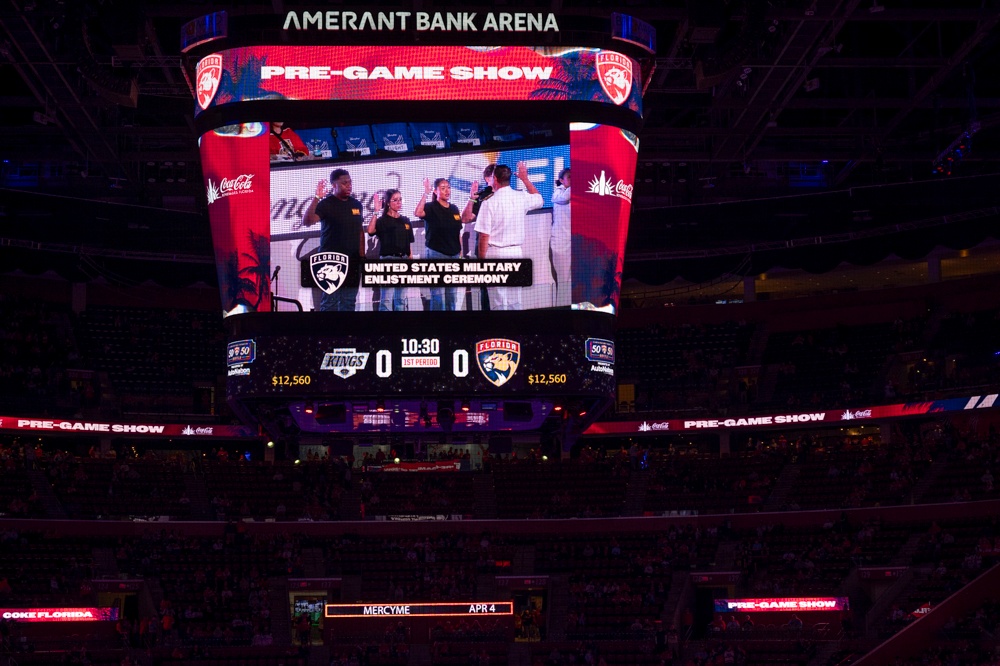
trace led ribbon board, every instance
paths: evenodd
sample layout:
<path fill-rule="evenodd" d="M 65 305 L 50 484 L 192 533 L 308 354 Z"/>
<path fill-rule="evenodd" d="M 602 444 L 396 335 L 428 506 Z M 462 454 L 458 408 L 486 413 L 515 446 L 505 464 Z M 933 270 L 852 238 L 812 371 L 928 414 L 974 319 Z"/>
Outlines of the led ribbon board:
<path fill-rule="evenodd" d="M 51 608 L 8 608 L 0 609 L 0 617 L 4 620 L 11 620 L 30 623 L 113 621 L 118 620 L 118 609 L 114 607 L 102 608 L 91 607 L 87 608 L 55 607 Z"/>
<path fill-rule="evenodd" d="M 800 612 L 811 611 L 840 611 L 849 609 L 849 599 L 845 597 L 817 597 L 813 598 L 756 598 L 734 599 L 716 599 L 714 603 L 716 613 L 746 612 L 765 611 L 769 612 L 780 611 Z"/>
<path fill-rule="evenodd" d="M 325 608 L 325 618 L 375 618 L 398 617 L 436 617 L 501 616 L 513 614 L 513 603 L 509 601 L 497 602 L 433 603 L 402 604 L 398 603 L 382 604 L 327 604 Z"/>

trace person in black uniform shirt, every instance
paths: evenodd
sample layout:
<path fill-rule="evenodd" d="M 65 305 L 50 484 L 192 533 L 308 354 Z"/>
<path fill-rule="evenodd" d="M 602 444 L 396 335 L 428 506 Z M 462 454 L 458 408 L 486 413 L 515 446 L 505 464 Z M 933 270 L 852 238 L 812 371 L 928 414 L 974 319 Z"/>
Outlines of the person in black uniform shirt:
<path fill-rule="evenodd" d="M 414 215 L 425 220 L 425 259 L 456 259 L 461 257 L 461 245 L 460 236 L 463 228 L 461 213 L 455 205 L 450 203 L 450 182 L 445 178 L 437 178 L 432 191 L 430 179 L 424 179 L 424 192 L 417 204 Z M 456 310 L 458 302 L 458 289 L 454 287 L 442 288 L 430 288 L 431 300 L 431 310 Z M 429 195 L 432 197 L 429 203 L 425 201 Z M 447 304 L 445 300 L 445 292 L 447 292 Z"/>
<path fill-rule="evenodd" d="M 352 196 L 352 181 L 348 170 L 337 168 L 331 174 L 332 196 L 326 181 L 319 181 L 315 195 L 304 215 L 304 226 L 310 226 L 321 221 L 320 252 L 337 252 L 348 256 L 350 274 L 345 280 L 354 280 L 354 284 L 346 283 L 332 293 L 323 293 L 320 304 L 320 311 L 355 311 L 358 291 L 356 267 L 364 256 L 365 247 L 363 229 L 362 204 Z"/>
<path fill-rule="evenodd" d="M 378 194 L 375 195 L 374 204 L 376 211 L 372 216 L 367 229 L 367 233 L 378 237 L 380 244 L 380 258 L 412 258 L 411 244 L 415 239 L 410 219 L 399 214 L 403 203 L 402 194 L 396 189 L 390 189 L 385 192 L 385 201 L 384 205 Z M 392 311 L 406 311 L 405 287 L 382 287 L 379 307 L 379 311 L 390 311 L 390 305 Z"/>

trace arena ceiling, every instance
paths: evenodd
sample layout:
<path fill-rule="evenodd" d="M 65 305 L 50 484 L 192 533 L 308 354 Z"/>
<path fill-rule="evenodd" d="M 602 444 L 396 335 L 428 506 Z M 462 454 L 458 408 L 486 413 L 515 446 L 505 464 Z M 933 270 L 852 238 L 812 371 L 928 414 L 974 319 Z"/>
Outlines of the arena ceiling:
<path fill-rule="evenodd" d="M 836 202 L 849 218 L 829 223 L 843 231 L 924 220 L 930 216 L 989 210 L 1000 168 L 1000 4 L 994 0 L 591 0 L 580 2 L 512 0 L 476 5 L 479 11 L 551 11 L 561 15 L 627 13 L 651 23 L 658 32 L 657 66 L 647 91 L 635 195 L 634 237 L 643 239 L 640 252 L 632 242 L 629 255 L 661 265 L 672 257 L 647 253 L 665 230 L 661 251 L 676 249 L 678 240 L 713 247 L 729 237 L 721 225 L 743 228 L 732 220 L 702 224 L 711 217 L 701 205 L 764 199 L 796 201 L 771 206 L 766 214 L 778 231 L 757 240 L 779 240 L 814 231 L 786 222 L 829 209 L 822 199 L 802 195 L 858 191 L 879 192 L 900 202 L 917 201 L 916 192 L 948 204 L 875 220 L 854 219 L 857 213 L 893 203 L 872 193 L 872 205 L 852 207 L 850 200 Z M 31 206 L 73 212 L 79 199 L 132 206 L 125 229 L 144 249 L 208 254 L 197 238 L 208 239 L 191 95 L 180 68 L 179 32 L 188 20 L 224 8 L 234 13 L 277 14 L 304 8 L 280 1 L 246 0 L 231 3 L 137 0 L 0 0 L 0 151 L 4 187 L 30 193 L 25 201 L 6 189 L 0 213 L 10 221 Z M 398 0 L 379 3 L 379 8 L 453 11 L 466 8 L 453 0 Z M 189 213 L 170 218 L 191 231 L 157 234 L 156 223 L 164 209 Z M 41 225 L 21 219 L 27 237 L 53 242 Z M 998 219 L 995 213 L 973 223 L 987 235 Z M 47 205 L 37 195 L 73 197 L 61 204 Z M 681 268 L 642 279 L 667 280 L 684 272 Z M 358 9 L 356 3 L 326 2 L 324 8 Z M 946 180 L 972 183 L 953 187 Z M 951 148 L 964 145 L 960 158 Z"/>

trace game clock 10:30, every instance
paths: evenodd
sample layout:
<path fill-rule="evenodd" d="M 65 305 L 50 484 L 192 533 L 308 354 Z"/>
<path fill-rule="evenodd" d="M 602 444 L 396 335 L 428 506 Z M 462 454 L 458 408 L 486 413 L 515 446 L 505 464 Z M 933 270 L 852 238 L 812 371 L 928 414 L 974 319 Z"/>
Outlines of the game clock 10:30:
<path fill-rule="evenodd" d="M 440 341 L 436 338 L 425 338 L 421 339 L 413 338 L 402 338 L 402 355 L 429 354 L 438 354 L 440 351 Z"/>

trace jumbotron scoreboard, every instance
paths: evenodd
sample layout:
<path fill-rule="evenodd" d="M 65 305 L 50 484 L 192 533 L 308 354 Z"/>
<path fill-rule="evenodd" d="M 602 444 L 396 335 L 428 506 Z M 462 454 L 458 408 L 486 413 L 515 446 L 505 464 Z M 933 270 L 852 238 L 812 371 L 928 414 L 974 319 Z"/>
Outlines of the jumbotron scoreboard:
<path fill-rule="evenodd" d="M 558 409 L 571 408 L 581 423 L 607 405 L 616 392 L 614 331 L 642 116 L 642 92 L 652 73 L 656 34 L 645 22 L 620 14 L 599 18 L 536 12 L 447 12 L 358 10 L 291 10 L 272 15 L 236 16 L 220 12 L 189 22 L 182 34 L 185 72 L 191 85 L 228 347 L 228 399 L 248 421 L 280 413 L 304 433 L 469 430 L 535 429 Z M 368 232 L 371 221 L 388 210 L 390 196 L 403 220 L 396 236 Z M 487 185 L 487 173 L 507 166 L 518 199 Z M 435 205 L 448 215 L 447 226 L 425 209 Z M 510 210 L 509 200 L 532 201 L 526 209 Z M 329 211 L 336 209 L 352 220 L 348 228 Z"/>

